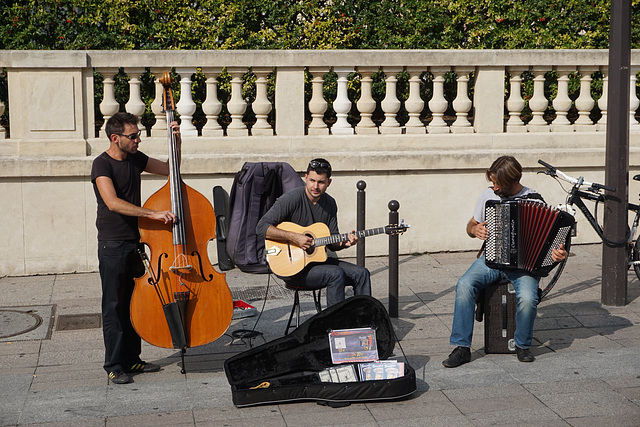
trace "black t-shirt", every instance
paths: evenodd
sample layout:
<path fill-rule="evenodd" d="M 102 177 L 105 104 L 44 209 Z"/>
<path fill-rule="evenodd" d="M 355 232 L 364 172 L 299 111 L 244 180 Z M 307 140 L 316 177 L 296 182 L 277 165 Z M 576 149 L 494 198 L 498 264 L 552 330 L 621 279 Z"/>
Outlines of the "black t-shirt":
<path fill-rule="evenodd" d="M 134 154 L 128 154 L 126 160 L 120 161 L 112 158 L 104 151 L 93 162 L 91 174 L 91 180 L 97 200 L 97 214 L 96 225 L 98 232 L 98 240 L 139 240 L 138 218 L 124 215 L 111 211 L 102 199 L 95 182 L 97 177 L 106 176 L 112 180 L 117 197 L 137 206 L 141 206 L 141 173 L 145 170 L 149 157 L 140 151 Z"/>

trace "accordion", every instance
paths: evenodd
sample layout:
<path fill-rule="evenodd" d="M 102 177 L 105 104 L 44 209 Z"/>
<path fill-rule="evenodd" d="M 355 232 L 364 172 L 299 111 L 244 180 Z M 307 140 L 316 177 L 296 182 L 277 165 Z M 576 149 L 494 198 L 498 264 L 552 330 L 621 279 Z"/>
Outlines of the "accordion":
<path fill-rule="evenodd" d="M 486 203 L 485 210 L 486 226 L 488 230 L 488 236 L 485 242 L 485 262 L 487 266 L 495 268 L 516 269 L 522 269 L 538 276 L 547 276 L 557 263 L 552 260 L 552 250 L 558 248 L 562 243 L 569 250 L 571 231 L 574 224 L 574 219 L 572 215 L 566 212 L 556 209 L 538 201 L 524 200 L 516 200 L 504 201 L 491 200 Z"/>

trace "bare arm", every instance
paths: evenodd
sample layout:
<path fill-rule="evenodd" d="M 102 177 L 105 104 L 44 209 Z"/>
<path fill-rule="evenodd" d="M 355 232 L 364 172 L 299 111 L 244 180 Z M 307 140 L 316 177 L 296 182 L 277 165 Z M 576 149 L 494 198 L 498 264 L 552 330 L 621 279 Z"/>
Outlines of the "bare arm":
<path fill-rule="evenodd" d="M 486 222 L 478 223 L 473 216 L 468 223 L 466 229 L 468 235 L 472 238 L 477 238 L 481 240 L 486 240 L 488 235 L 488 231 L 486 228 Z"/>
<path fill-rule="evenodd" d="M 145 168 L 145 172 L 161 175 L 168 176 L 170 171 L 169 170 L 169 160 L 163 162 L 157 159 L 153 158 L 149 158 L 147 164 Z M 181 160 L 181 137 L 180 130 L 179 126 L 177 122 L 172 122 L 170 125 L 176 138 L 176 145 L 178 164 L 180 164 Z"/>
<path fill-rule="evenodd" d="M 166 224 L 176 221 L 176 216 L 170 211 L 156 211 L 134 205 L 118 197 L 111 178 L 104 176 L 98 176 L 95 181 L 99 192 L 108 209 L 123 215 L 139 217 L 144 217 L 161 221 Z"/>

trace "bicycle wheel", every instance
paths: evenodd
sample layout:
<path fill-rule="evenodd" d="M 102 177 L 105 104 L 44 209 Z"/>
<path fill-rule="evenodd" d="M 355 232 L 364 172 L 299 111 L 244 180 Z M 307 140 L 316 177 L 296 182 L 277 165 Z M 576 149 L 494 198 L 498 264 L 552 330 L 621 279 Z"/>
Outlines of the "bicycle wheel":
<path fill-rule="evenodd" d="M 551 290 L 554 287 L 563 271 L 567 261 L 568 257 L 567 257 L 556 266 L 550 275 L 546 277 L 542 277 L 539 283 L 539 299 L 538 304 Z"/>
<path fill-rule="evenodd" d="M 631 258 L 634 263 L 633 266 L 635 273 L 639 280 L 640 278 L 640 263 L 635 263 L 640 260 L 640 249 L 639 240 L 636 240 L 633 245 L 632 254 Z"/>
<path fill-rule="evenodd" d="M 554 287 L 563 271 L 567 261 L 569 257 L 571 242 L 571 234 L 568 234 L 566 238 L 564 246 L 567 252 L 567 257 L 558 264 L 551 272 L 548 276 L 542 277 L 539 283 L 539 287 L 538 291 L 539 295 L 539 299 L 538 304 L 551 290 Z"/>

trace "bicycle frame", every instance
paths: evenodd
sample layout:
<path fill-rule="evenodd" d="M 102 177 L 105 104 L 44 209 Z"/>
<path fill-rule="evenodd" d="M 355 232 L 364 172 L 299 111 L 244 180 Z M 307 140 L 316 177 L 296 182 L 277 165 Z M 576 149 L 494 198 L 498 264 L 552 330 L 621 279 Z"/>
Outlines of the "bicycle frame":
<path fill-rule="evenodd" d="M 604 235 L 604 231 L 582 199 L 586 199 L 598 202 L 605 201 L 605 196 L 604 195 L 585 192 L 574 188 L 567 202 L 568 205 L 575 205 L 582 213 L 601 239 L 606 242 L 610 242 Z M 640 218 L 640 205 L 628 203 L 628 210 L 636 213 L 628 238 L 622 242 L 613 242 L 611 243 L 622 245 L 632 243 Z"/>

